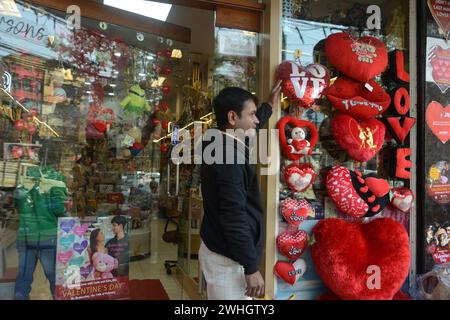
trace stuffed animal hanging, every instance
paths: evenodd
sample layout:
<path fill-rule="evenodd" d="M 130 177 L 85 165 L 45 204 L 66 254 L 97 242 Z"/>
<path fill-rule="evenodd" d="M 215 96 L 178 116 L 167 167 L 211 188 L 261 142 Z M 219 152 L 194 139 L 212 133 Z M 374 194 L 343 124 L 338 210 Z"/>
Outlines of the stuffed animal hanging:
<path fill-rule="evenodd" d="M 147 101 L 145 94 L 145 90 L 144 90 L 137 84 L 132 86 L 129 90 L 129 94 L 120 102 L 120 106 L 125 110 L 125 113 L 132 113 L 141 114 L 145 111 L 151 112 L 151 108 Z"/>
<path fill-rule="evenodd" d="M 297 160 L 301 158 L 306 155 L 310 155 L 312 152 L 312 150 L 316 144 L 318 139 L 318 134 L 314 124 L 308 121 L 296 119 L 291 117 L 284 117 L 279 121 L 277 126 L 279 130 L 279 136 L 281 148 L 285 156 L 293 160 Z M 286 140 L 285 129 L 287 124 L 294 126 L 290 132 L 292 137 Z M 309 140 L 306 139 L 306 134 L 303 128 L 304 127 L 308 128 L 311 136 Z"/>

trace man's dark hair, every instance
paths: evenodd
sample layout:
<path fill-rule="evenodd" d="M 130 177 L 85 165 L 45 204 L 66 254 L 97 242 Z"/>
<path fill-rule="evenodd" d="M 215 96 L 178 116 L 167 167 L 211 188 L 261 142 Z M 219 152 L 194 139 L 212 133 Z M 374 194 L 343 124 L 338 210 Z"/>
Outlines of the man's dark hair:
<path fill-rule="evenodd" d="M 213 103 L 213 108 L 216 118 L 219 129 L 224 130 L 227 126 L 229 124 L 228 119 L 228 115 L 229 111 L 234 111 L 240 118 L 245 102 L 251 100 L 258 106 L 258 98 L 248 91 L 237 87 L 227 87 L 220 91 L 218 95 L 214 98 Z"/>
<path fill-rule="evenodd" d="M 119 226 L 119 224 L 123 226 L 125 229 L 125 227 L 127 223 L 127 218 L 123 216 L 117 215 L 118 216 L 114 216 L 111 220 L 111 224 L 114 223 L 118 224 Z"/>

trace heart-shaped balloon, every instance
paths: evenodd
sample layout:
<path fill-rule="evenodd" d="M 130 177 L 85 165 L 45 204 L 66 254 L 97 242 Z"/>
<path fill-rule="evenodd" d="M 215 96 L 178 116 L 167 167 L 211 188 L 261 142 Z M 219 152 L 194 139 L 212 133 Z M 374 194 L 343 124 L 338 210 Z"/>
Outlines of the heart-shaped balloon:
<path fill-rule="evenodd" d="M 342 166 L 335 166 L 327 173 L 326 184 L 326 189 L 329 195 L 340 211 L 350 216 L 357 218 L 365 216 L 372 216 L 382 211 L 389 202 L 389 193 L 390 187 L 386 180 L 378 178 L 373 174 L 363 176 L 358 170 L 353 172 Z"/>
<path fill-rule="evenodd" d="M 296 230 L 294 231 L 290 231 L 284 232 L 278 235 L 276 240 L 278 249 L 282 255 L 286 257 L 290 260 L 295 260 L 299 258 L 303 254 L 307 247 L 308 243 L 308 236 L 305 230 Z"/>
<path fill-rule="evenodd" d="M 429 57 L 429 62 L 432 68 L 432 77 L 434 81 L 441 91 L 442 93 L 446 92 L 450 85 L 450 48 L 444 49 L 440 45 L 434 47 Z"/>
<path fill-rule="evenodd" d="M 328 86 L 330 82 L 330 75 L 328 69 L 322 65 L 318 64 L 311 64 L 305 67 L 302 66 L 292 61 L 284 61 L 278 66 L 277 73 L 277 78 L 282 81 L 281 87 L 283 94 L 287 96 L 293 104 L 295 103 L 303 107 L 308 108 L 319 98 L 321 97 L 322 93 Z"/>
<path fill-rule="evenodd" d="M 398 222 L 390 218 L 377 218 L 368 223 L 351 223 L 336 218 L 322 219 L 315 225 L 312 231 L 313 241 L 311 245 L 311 255 L 317 273 L 328 288 L 342 299 L 347 300 L 390 300 L 400 289 L 409 273 L 410 251 L 408 234 L 403 226 Z"/>
<path fill-rule="evenodd" d="M 346 75 L 356 80 L 363 82 L 367 82 L 384 71 L 388 63 L 387 49 L 384 43 L 376 38 L 368 36 L 357 39 L 349 34 L 341 32 L 332 34 L 325 39 L 325 49 L 328 61 L 340 71 Z"/>
<path fill-rule="evenodd" d="M 372 90 L 370 91 L 364 83 L 356 81 L 350 78 L 344 76 L 337 79 L 328 89 L 325 93 L 328 99 L 338 111 L 352 116 L 357 119 L 369 119 L 381 114 L 389 107 L 391 100 L 390 95 L 386 93 L 384 89 L 373 80 L 369 80 L 368 84 Z"/>
<path fill-rule="evenodd" d="M 313 169 L 311 164 L 301 164 L 293 163 L 285 167 L 283 172 L 284 178 L 289 188 L 297 192 L 302 192 L 309 188 L 313 184 L 316 175 Z"/>
<path fill-rule="evenodd" d="M 284 155 L 290 159 L 294 160 L 298 160 L 304 156 L 311 153 L 318 140 L 318 134 L 316 128 L 313 123 L 307 121 L 294 118 L 286 116 L 280 119 L 277 126 L 279 133 L 280 146 L 282 150 Z M 291 131 L 291 137 L 287 140 L 285 131 L 288 124 L 293 127 Z M 311 138 L 307 141 L 305 131 L 301 128 L 308 128 Z"/>
<path fill-rule="evenodd" d="M 295 200 L 291 198 L 287 198 L 280 202 L 280 210 L 282 215 L 287 222 L 292 225 L 297 227 L 307 218 L 309 211 L 313 210 L 309 202 L 304 199 Z"/>
<path fill-rule="evenodd" d="M 414 196 L 412 192 L 409 188 L 393 188 L 392 191 L 392 198 L 391 202 L 393 206 L 404 212 L 408 212 L 411 208 L 414 200 Z"/>
<path fill-rule="evenodd" d="M 333 119 L 331 124 L 333 137 L 343 150 L 345 150 L 349 156 L 355 160 L 362 162 L 366 162 L 375 156 L 381 148 L 383 144 L 385 136 L 385 127 L 383 123 L 373 118 L 367 120 L 359 121 L 348 115 L 342 114 L 338 114 Z"/>
<path fill-rule="evenodd" d="M 274 274 L 284 281 L 292 286 L 303 276 L 306 271 L 306 263 L 304 259 L 299 259 L 292 263 L 284 261 L 277 261 L 274 267 Z"/>
<path fill-rule="evenodd" d="M 428 105 L 426 112 L 426 121 L 429 127 L 433 133 L 441 142 L 445 144 L 450 138 L 450 105 L 448 105 L 444 108 L 439 102 L 433 101 Z"/>
<path fill-rule="evenodd" d="M 88 242 L 89 241 L 85 240 L 80 243 L 76 242 L 73 246 L 73 250 L 80 254 L 86 249 L 88 245 Z"/>
<path fill-rule="evenodd" d="M 65 266 L 69 261 L 73 254 L 73 252 L 72 251 L 68 251 L 66 252 L 58 253 L 57 256 L 57 261 L 64 265 Z"/>
<path fill-rule="evenodd" d="M 434 19 L 439 26 L 443 33 L 445 38 L 448 39 L 450 30 L 450 17 L 448 13 L 450 9 L 450 5 L 449 5 L 448 1 L 433 0 L 428 0 L 427 2 L 431 13 Z"/>

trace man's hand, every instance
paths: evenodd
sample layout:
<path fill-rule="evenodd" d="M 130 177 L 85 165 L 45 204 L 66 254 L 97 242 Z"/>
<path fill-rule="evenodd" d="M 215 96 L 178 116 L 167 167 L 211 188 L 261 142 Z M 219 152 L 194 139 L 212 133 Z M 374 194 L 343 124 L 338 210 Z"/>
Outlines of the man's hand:
<path fill-rule="evenodd" d="M 279 99 L 279 95 L 281 90 L 281 85 L 282 81 L 280 80 L 277 81 L 277 82 L 272 89 L 272 90 L 267 102 L 269 104 L 273 107 L 273 106 L 278 99 Z"/>
<path fill-rule="evenodd" d="M 261 297 L 263 296 L 265 291 L 264 282 L 262 276 L 259 271 L 249 275 L 245 275 L 246 285 L 247 283 L 246 291 L 246 295 L 250 297 Z"/>

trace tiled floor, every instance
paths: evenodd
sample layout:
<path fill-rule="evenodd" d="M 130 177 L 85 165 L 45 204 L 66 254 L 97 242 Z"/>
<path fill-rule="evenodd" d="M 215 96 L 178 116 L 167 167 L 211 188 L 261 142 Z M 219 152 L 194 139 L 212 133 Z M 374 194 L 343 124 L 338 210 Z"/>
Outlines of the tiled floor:
<path fill-rule="evenodd" d="M 161 238 L 165 223 L 165 220 L 152 220 L 153 225 L 151 225 L 152 235 L 152 255 L 148 258 L 141 260 L 130 262 L 130 279 L 159 279 L 164 287 L 171 300 L 191 300 L 177 280 L 175 274 L 167 275 L 164 265 L 165 260 L 177 260 L 177 247 L 176 245 L 163 242 Z M 32 287 L 30 298 L 36 300 L 47 300 L 51 299 L 49 284 L 45 277 L 43 270 L 39 262 L 35 272 L 35 276 Z M 17 260 L 17 251 L 12 249 L 8 256 L 8 261 L 12 263 Z M 198 260 L 191 260 L 191 274 L 196 274 Z"/>

